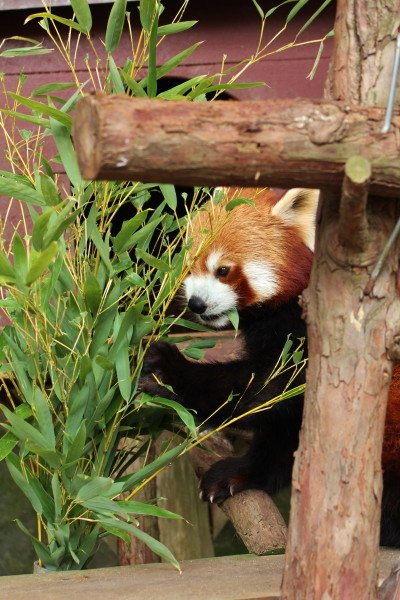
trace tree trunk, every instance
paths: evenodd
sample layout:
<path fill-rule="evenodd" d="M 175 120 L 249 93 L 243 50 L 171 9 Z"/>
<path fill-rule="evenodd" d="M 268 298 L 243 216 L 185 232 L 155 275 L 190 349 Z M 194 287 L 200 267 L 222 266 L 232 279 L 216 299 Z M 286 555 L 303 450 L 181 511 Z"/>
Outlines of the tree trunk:
<path fill-rule="evenodd" d="M 371 192 L 397 197 L 400 193 L 398 140 L 400 136 L 400 117 L 396 117 L 390 132 L 384 135 L 379 132 L 385 115 L 382 108 L 367 107 L 363 108 L 319 100 L 293 100 L 262 102 L 229 102 L 193 103 L 182 101 L 165 101 L 99 94 L 81 99 L 78 105 L 74 128 L 74 141 L 82 174 L 85 179 L 118 179 L 148 182 L 170 182 L 179 185 L 221 185 L 331 188 L 339 191 L 344 165 L 350 156 L 361 154 L 372 164 Z"/>
<path fill-rule="evenodd" d="M 295 462 L 287 555 L 284 574 L 282 598 L 288 600 L 367 600 L 377 598 L 377 559 L 381 490 L 381 455 L 388 387 L 390 383 L 392 364 L 389 357 L 398 325 L 399 305 L 396 292 L 398 262 L 397 248 L 392 247 L 377 279 L 371 279 L 371 271 L 396 222 L 396 206 L 394 201 L 370 197 L 366 203 L 366 181 L 356 182 L 350 173 L 341 200 L 338 194 L 328 192 L 323 194 L 313 270 L 309 287 L 303 295 L 304 311 L 308 326 L 309 364 L 302 433 Z M 399 0 L 371 2 L 367 0 L 340 0 L 338 4 L 335 31 L 336 44 L 328 86 L 329 93 L 347 102 L 384 105 L 389 87 L 393 60 L 396 25 L 391 21 L 399 18 Z M 352 236 L 346 235 L 346 221 L 352 226 Z"/>

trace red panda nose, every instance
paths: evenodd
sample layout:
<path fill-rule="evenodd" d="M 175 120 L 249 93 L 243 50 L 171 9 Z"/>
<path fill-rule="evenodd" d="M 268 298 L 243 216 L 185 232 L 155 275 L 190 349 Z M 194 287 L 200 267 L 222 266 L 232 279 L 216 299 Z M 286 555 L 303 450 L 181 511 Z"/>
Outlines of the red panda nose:
<path fill-rule="evenodd" d="M 197 314 L 201 314 L 205 312 L 207 306 L 201 298 L 197 296 L 191 296 L 188 302 L 189 309 L 193 312 Z"/>

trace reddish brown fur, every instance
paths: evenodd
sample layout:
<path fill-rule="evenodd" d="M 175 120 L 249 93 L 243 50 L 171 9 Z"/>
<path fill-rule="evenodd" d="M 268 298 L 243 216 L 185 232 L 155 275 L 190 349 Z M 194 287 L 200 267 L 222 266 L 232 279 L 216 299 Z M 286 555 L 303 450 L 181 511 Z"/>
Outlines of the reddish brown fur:
<path fill-rule="evenodd" d="M 191 268 L 193 275 L 207 272 L 206 262 L 211 253 L 223 251 L 218 266 L 233 264 L 239 265 L 227 278 L 221 279 L 222 282 L 232 285 L 241 298 L 241 306 L 245 306 L 265 299 L 257 297 L 249 284 L 241 275 L 240 268 L 244 259 L 270 263 L 274 266 L 278 280 L 282 282 L 281 287 L 276 296 L 270 301 L 272 305 L 277 305 L 301 293 L 307 284 L 312 262 L 312 253 L 307 247 L 294 227 L 288 226 L 277 216 L 271 214 L 272 209 L 279 199 L 279 195 L 267 189 L 246 188 L 241 190 L 230 191 L 227 199 L 215 206 L 208 205 L 207 210 L 201 211 L 193 222 L 190 236 L 194 238 L 195 244 L 189 253 L 192 259 L 198 253 L 201 243 L 206 244 L 205 249 Z M 242 197 L 254 200 L 255 206 L 244 204 L 237 207 L 231 212 L 224 210 L 228 199 Z M 211 238 L 210 244 L 205 240 Z M 205 229 L 208 233 L 204 234 Z"/>
<path fill-rule="evenodd" d="M 212 251 L 224 250 L 218 266 L 231 263 L 237 264 L 225 279 L 220 280 L 234 287 L 241 299 L 241 306 L 246 306 L 257 301 L 256 295 L 247 281 L 243 278 L 240 266 L 243 262 L 243 257 L 272 263 L 276 270 L 278 278 L 282 283 L 280 292 L 269 302 L 273 305 L 278 305 L 301 293 L 308 283 L 312 262 L 312 253 L 302 240 L 297 229 L 284 224 L 280 218 L 270 214 L 271 210 L 279 199 L 278 195 L 269 190 L 258 190 L 248 188 L 229 192 L 228 198 L 241 196 L 255 201 L 255 207 L 244 204 L 229 213 L 225 210 L 226 201 L 199 213 L 194 221 L 190 235 L 194 237 L 195 244 L 190 253 L 193 260 L 199 249 L 200 243 L 204 243 L 210 234 L 215 238 L 199 256 L 192 268 L 192 272 L 196 274 L 207 271 L 206 261 Z M 386 420 L 382 460 L 383 468 L 386 472 L 400 476 L 400 366 L 396 364 L 390 388 Z M 208 235 L 203 234 L 203 230 L 208 230 Z M 249 239 L 249 232 L 253 233 Z"/>

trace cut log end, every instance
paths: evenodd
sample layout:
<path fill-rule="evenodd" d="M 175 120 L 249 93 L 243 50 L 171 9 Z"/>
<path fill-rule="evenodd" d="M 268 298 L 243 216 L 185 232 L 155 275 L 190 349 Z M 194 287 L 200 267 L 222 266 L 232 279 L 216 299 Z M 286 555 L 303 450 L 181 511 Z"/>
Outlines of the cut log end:
<path fill-rule="evenodd" d="M 77 105 L 77 114 L 74 121 L 73 132 L 73 137 L 78 159 L 78 163 L 81 174 L 84 179 L 89 180 L 96 179 L 99 173 L 100 157 L 99 119 L 95 97 L 91 96 L 86 96 L 79 101 Z"/>

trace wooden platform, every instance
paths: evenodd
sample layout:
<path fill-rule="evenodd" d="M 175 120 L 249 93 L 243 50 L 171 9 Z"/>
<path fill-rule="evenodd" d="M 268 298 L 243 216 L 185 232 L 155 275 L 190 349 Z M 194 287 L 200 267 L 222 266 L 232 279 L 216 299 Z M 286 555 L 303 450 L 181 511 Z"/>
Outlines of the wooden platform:
<path fill-rule="evenodd" d="M 251 556 L 227 557 L 187 561 L 181 562 L 182 574 L 167 564 L 157 564 L 107 568 L 72 572 L 60 572 L 30 575 L 8 576 L 0 578 L 0 600 L 64 600 L 68 598 L 79 600 L 178 600 L 278 600 L 284 556 L 255 557 Z M 384 549 L 380 553 L 380 578 L 387 577 L 394 562 L 400 555 L 400 551 Z"/>

